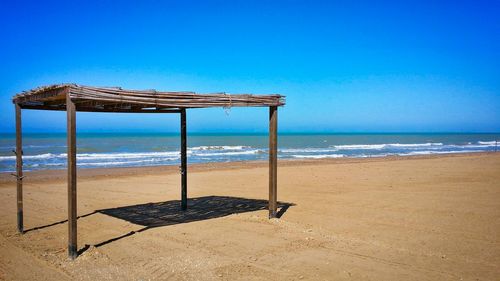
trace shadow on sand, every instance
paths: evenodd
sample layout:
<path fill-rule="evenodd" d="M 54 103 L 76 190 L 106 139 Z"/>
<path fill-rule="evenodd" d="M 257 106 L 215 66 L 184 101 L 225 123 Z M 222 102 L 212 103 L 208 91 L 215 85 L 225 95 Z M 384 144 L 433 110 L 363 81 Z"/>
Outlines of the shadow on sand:
<path fill-rule="evenodd" d="M 174 200 L 162 202 L 142 204 L 108 209 L 98 210 L 97 212 L 130 222 L 144 227 L 138 230 L 130 232 L 120 236 L 112 238 L 94 245 L 94 247 L 100 247 L 123 238 L 145 231 L 152 228 L 205 220 L 222 217 L 234 214 L 264 210 L 268 208 L 268 200 L 249 199 L 237 197 L 221 196 L 206 196 L 204 197 L 192 198 L 188 199 L 188 206 L 187 210 L 181 210 L 180 200 Z M 278 202 L 278 207 L 277 218 L 282 217 L 289 207 L 296 205 L 292 203 Z M 87 245 L 78 251 L 80 254 L 86 251 L 91 245 Z"/>
<path fill-rule="evenodd" d="M 23 231 L 23 234 L 33 231 L 42 229 L 57 225 L 66 223 L 69 220 L 65 219 L 67 220 L 63 220 L 52 223 L 46 225 L 34 227 Z M 77 219 L 83 218 L 97 213 L 100 211 L 95 211 L 82 215 L 78 216 Z"/>
<path fill-rule="evenodd" d="M 244 213 L 268 209 L 268 200 L 263 200 L 224 196 L 206 196 L 204 197 L 192 198 L 188 199 L 188 206 L 187 210 L 181 210 L 180 205 L 180 200 L 174 200 L 162 202 L 142 204 L 99 210 L 77 217 L 82 218 L 98 213 L 107 215 L 130 222 L 131 223 L 143 226 L 141 229 L 127 233 L 93 245 L 99 247 L 121 239 L 152 228 L 205 220 L 227 216 L 233 214 Z M 278 202 L 278 209 L 277 218 L 282 217 L 289 207 L 296 204 L 290 203 Z M 45 228 L 67 222 L 67 220 L 62 221 L 26 230 L 25 233 L 31 231 Z M 81 254 L 91 247 L 86 245 L 77 252 Z"/>
<path fill-rule="evenodd" d="M 249 212 L 267 209 L 268 204 L 268 200 L 249 199 L 245 198 L 222 196 L 206 196 L 204 197 L 194 198 L 188 199 L 188 208 L 184 212 L 180 208 L 180 200 L 176 200 L 154 203 L 149 203 L 108 209 L 98 210 L 98 212 L 104 214 L 130 222 L 134 224 L 150 227 L 155 227 L 172 225 L 216 218 L 227 216 L 233 214 Z M 281 217 L 288 207 L 292 205 L 291 203 L 283 203 L 279 202 L 278 207 L 280 211 L 277 217 Z"/>

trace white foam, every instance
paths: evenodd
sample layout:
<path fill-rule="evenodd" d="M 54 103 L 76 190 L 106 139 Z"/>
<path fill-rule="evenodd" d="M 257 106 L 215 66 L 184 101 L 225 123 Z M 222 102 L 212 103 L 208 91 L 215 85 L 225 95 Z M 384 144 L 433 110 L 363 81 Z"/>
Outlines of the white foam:
<path fill-rule="evenodd" d="M 144 152 L 142 153 L 85 153 L 77 154 L 77 160 L 95 160 L 102 159 L 100 160 L 115 159 L 128 159 L 153 158 L 176 157 L 180 157 L 180 152 Z M 29 160 L 54 159 L 58 158 L 63 159 L 67 157 L 66 153 L 57 154 L 47 153 L 46 154 L 32 155 L 24 155 L 22 159 Z M 0 156 L 0 160 L 14 160 L 17 158 L 14 156 Z"/>
<path fill-rule="evenodd" d="M 408 144 L 394 143 L 389 143 L 387 144 L 361 144 L 339 145 L 334 145 L 333 147 L 339 150 L 379 150 L 381 149 L 394 147 L 399 148 L 413 148 L 424 147 L 437 146 L 441 146 L 444 144 L 442 143 L 412 143 Z"/>
<path fill-rule="evenodd" d="M 177 158 L 164 158 L 160 159 L 145 159 L 141 160 L 123 161 L 115 161 L 99 162 L 95 162 L 77 163 L 78 166 L 107 166 L 128 165 L 132 164 L 149 163 L 158 163 L 164 161 L 171 161 L 179 159 Z"/>
<path fill-rule="evenodd" d="M 405 153 L 397 154 L 402 156 L 413 155 L 420 155 L 439 154 L 449 154 L 462 153 L 466 153 L 481 152 L 483 151 L 473 150 L 453 150 L 449 151 L 414 151 L 407 153 Z"/>
<path fill-rule="evenodd" d="M 388 146 L 397 147 L 422 147 L 437 146 L 441 146 L 444 144 L 442 143 L 423 143 L 409 144 L 405 144 L 396 143 L 392 144 L 388 144 Z"/>
<path fill-rule="evenodd" d="M 358 150 L 377 149 L 381 149 L 385 147 L 387 145 L 385 144 L 368 144 L 366 145 L 338 145 L 332 146 L 335 148 L 339 150 Z"/>
<path fill-rule="evenodd" d="M 153 159 L 178 159 L 180 156 L 180 152 L 176 151 L 168 151 L 166 152 L 148 152 L 126 153 L 81 153 L 77 154 L 77 160 L 82 161 L 93 161 L 95 162 L 99 160 L 116 160 L 118 161 L 127 159 L 132 160 L 139 160 L 144 158 Z M 200 149 L 196 151 L 187 151 L 188 155 L 198 156 L 213 156 L 236 155 L 246 155 L 259 153 L 262 150 L 242 150 L 247 147 L 241 146 L 229 146 L 227 147 L 220 147 L 222 151 L 220 152 L 207 152 L 210 151 L 218 151 L 214 148 Z M 57 154 L 45 153 L 46 154 L 32 155 L 24 155 L 22 159 L 29 160 L 65 159 L 68 155 L 65 153 Z M 16 160 L 16 156 L 0 156 L 0 161 Z M 237 150 L 241 149 L 241 151 Z M 228 150 L 230 151 L 223 151 Z"/>
<path fill-rule="evenodd" d="M 46 154 L 32 155 L 25 155 L 24 154 L 23 159 L 48 159 L 58 157 L 58 155 L 50 153 L 44 153 Z M 16 158 L 16 156 L 0 156 L 0 160 L 15 160 Z M 64 156 L 65 158 L 65 155 Z"/>
<path fill-rule="evenodd" d="M 0 156 L 0 161 L 3 160 L 14 160 L 17 158 L 14 156 Z"/>
<path fill-rule="evenodd" d="M 194 151 L 201 150 L 240 150 L 252 148 L 249 146 L 199 146 L 190 148 L 188 149 Z"/>
<path fill-rule="evenodd" d="M 469 143 L 467 144 L 460 145 L 454 144 L 449 144 L 442 147 L 445 148 L 456 148 L 473 149 L 487 149 L 493 147 L 495 147 L 495 144 L 473 144 Z M 425 148 L 428 149 L 433 149 L 431 148 Z"/>
<path fill-rule="evenodd" d="M 152 158 L 173 157 L 173 156 L 178 157 L 180 156 L 180 152 L 152 152 L 130 153 L 93 153 L 77 154 L 77 160 L 84 160 L 105 159 L 134 159 L 152 157 Z"/>
<path fill-rule="evenodd" d="M 341 158 L 346 156 L 342 154 L 321 154 L 319 155 L 290 155 L 295 158 L 310 159 L 315 159 L 332 158 Z"/>
<path fill-rule="evenodd" d="M 397 155 L 395 154 L 388 154 L 385 153 L 381 154 L 370 154 L 366 155 L 368 154 L 354 155 L 349 157 L 358 158 L 365 158 L 380 157 L 384 157 L 392 155 Z"/>
<path fill-rule="evenodd" d="M 256 154 L 261 152 L 261 150 L 253 149 L 255 150 L 239 151 L 232 151 L 222 152 L 204 153 L 206 152 L 193 153 L 193 156 L 216 156 L 235 155 L 247 155 Z"/>
<path fill-rule="evenodd" d="M 339 150 L 335 148 L 331 149 L 333 148 L 289 148 L 287 149 L 279 149 L 279 152 L 286 153 L 317 153 L 326 152 L 324 153 L 331 152 L 335 152 Z"/>
<path fill-rule="evenodd" d="M 497 141 L 478 141 L 478 144 L 483 145 L 493 146 L 497 145 Z"/>
<path fill-rule="evenodd" d="M 450 145 L 450 147 L 465 148 L 474 148 L 483 149 L 491 147 L 493 147 L 496 145 L 477 145 L 472 144 L 468 145 Z"/>

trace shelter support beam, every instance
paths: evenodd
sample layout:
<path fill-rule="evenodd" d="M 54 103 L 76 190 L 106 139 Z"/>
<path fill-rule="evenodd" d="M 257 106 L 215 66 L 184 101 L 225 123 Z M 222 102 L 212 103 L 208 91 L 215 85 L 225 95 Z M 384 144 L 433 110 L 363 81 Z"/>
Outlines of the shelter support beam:
<path fill-rule="evenodd" d="M 187 207 L 187 141 L 186 118 L 186 109 L 181 109 L 180 117 L 181 121 L 180 127 L 181 133 L 181 209 L 186 211 Z"/>
<path fill-rule="evenodd" d="M 23 177 L 23 163 L 22 156 L 23 152 L 22 147 L 22 128 L 21 113 L 21 109 L 20 105 L 16 103 L 15 106 L 16 133 L 16 147 L 15 151 L 16 157 L 16 171 L 17 195 L 17 226 L 19 233 L 23 233 L 23 181 L 22 183 Z"/>
<path fill-rule="evenodd" d="M 270 106 L 269 109 L 269 201 L 268 205 L 269 209 L 269 218 L 276 218 L 277 212 L 277 125 L 278 111 L 276 106 Z"/>
<path fill-rule="evenodd" d="M 68 184 L 68 254 L 71 259 L 75 259 L 78 255 L 77 250 L 77 186 L 76 147 L 76 109 L 74 104 L 69 95 L 66 96 L 67 125 L 67 166 L 68 178 L 67 176 Z"/>

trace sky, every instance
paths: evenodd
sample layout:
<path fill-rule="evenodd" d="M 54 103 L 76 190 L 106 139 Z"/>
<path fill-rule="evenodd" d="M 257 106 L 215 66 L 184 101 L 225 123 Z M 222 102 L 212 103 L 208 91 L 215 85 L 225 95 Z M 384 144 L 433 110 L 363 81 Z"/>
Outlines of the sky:
<path fill-rule="evenodd" d="M 286 105 L 279 109 L 279 132 L 500 132 L 500 1 L 191 1 L 2 1 L 0 5 L 0 133 L 14 133 L 14 108 L 11 99 L 14 94 L 40 86 L 66 82 L 97 86 L 119 86 L 132 89 L 182 90 L 203 93 L 218 92 L 268 94 L 278 93 L 286 96 Z M 188 109 L 187 119 L 189 132 L 265 132 L 268 128 L 268 109 L 264 108 Z M 178 132 L 179 116 L 175 114 L 141 114 L 77 113 L 77 128 L 78 132 Z M 23 110 L 23 132 L 65 132 L 65 112 Z"/>

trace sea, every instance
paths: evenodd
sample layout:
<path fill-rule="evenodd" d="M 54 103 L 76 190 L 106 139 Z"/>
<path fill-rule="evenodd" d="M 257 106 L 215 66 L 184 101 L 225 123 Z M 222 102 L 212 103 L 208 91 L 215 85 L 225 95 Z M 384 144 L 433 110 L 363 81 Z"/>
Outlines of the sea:
<path fill-rule="evenodd" d="M 402 134 L 386 133 L 340 133 L 324 134 L 302 133 L 281 133 L 278 139 L 278 159 L 287 159 L 356 158 L 417 155 L 488 152 L 497 151 L 500 140 L 500 134 L 479 134 L 407 133 Z M 168 165 L 180 165 L 180 138 L 179 134 L 157 133 L 150 134 L 144 133 L 77 133 L 77 168 L 128 167 Z M 199 163 L 268 160 L 268 134 L 209 134 L 193 133 L 188 135 L 188 163 Z M 23 166 L 25 170 L 66 169 L 66 134 L 53 133 L 48 134 L 24 133 L 23 138 Z M 0 172 L 13 172 L 15 168 L 15 134 L 0 134 Z"/>

